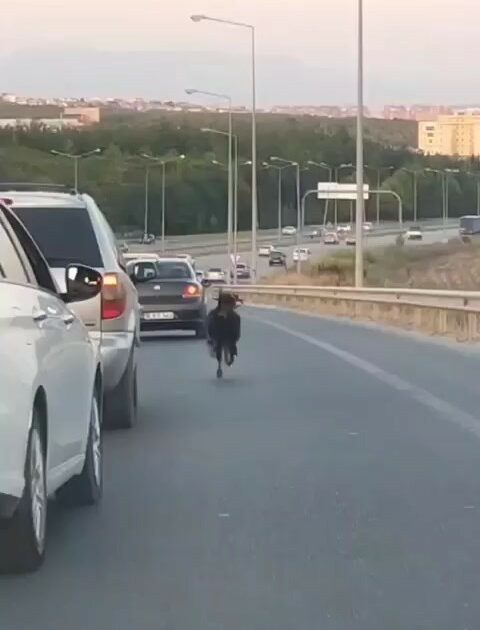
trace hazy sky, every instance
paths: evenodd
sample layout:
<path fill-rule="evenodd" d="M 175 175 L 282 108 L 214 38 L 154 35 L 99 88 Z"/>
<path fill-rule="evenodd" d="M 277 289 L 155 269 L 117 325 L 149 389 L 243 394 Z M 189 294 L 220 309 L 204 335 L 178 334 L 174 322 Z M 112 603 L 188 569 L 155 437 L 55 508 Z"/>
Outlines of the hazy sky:
<path fill-rule="evenodd" d="M 210 23 L 194 24 L 188 19 L 191 13 L 202 13 L 254 23 L 258 26 L 258 55 L 280 55 L 292 57 L 316 68 L 326 68 L 342 77 L 353 76 L 355 57 L 355 28 L 356 0 L 3 0 L 2 5 L 2 35 L 0 39 L 0 55 L 28 47 L 45 46 L 90 46 L 105 50 L 183 50 L 187 51 L 224 50 L 242 54 L 248 51 L 246 32 Z M 367 71 L 367 98 L 381 103 L 383 85 L 397 75 L 400 87 L 404 85 L 409 98 L 418 93 L 418 100 L 441 100 L 451 102 L 480 99 L 478 60 L 480 56 L 480 0 L 365 0 L 365 39 Z"/>

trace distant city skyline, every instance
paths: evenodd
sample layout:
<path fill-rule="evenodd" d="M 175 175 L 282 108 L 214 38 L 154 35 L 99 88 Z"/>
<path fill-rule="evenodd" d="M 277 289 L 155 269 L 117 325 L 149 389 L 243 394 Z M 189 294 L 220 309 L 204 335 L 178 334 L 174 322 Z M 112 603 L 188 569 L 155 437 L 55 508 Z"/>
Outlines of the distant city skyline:
<path fill-rule="evenodd" d="M 185 86 L 229 92 L 237 104 L 248 104 L 250 99 L 248 77 L 248 58 L 242 54 L 224 53 L 220 64 L 218 54 L 210 51 L 109 51 L 77 47 L 58 48 L 48 46 L 24 49 L 8 55 L 0 55 L 1 91 L 29 95 L 62 96 L 141 97 L 168 100 L 185 100 Z M 258 96 L 260 106 L 286 105 L 349 104 L 355 102 L 355 79 L 353 66 L 340 73 L 325 65 L 315 66 L 292 56 L 258 55 Z M 377 88 L 366 90 L 366 102 L 370 107 L 379 108 L 386 104 L 437 104 L 450 105 L 476 103 L 480 100 L 480 81 L 474 73 L 470 76 L 468 89 L 461 86 L 460 76 L 455 77 L 457 89 L 445 90 L 443 77 L 430 77 L 429 83 L 420 87 L 412 85 L 400 72 L 389 77 L 373 77 L 370 71 L 366 84 Z M 199 96 L 199 102 L 206 102 Z"/>
<path fill-rule="evenodd" d="M 154 110 L 196 112 L 226 111 L 223 104 L 206 103 L 202 104 L 191 102 L 188 97 L 177 101 L 158 99 L 150 99 L 139 97 L 127 98 L 120 95 L 103 98 L 85 96 L 79 97 L 29 95 L 0 92 L 0 126 L 13 126 L 22 120 L 24 125 L 27 120 L 51 120 L 50 124 L 62 126 L 78 126 L 100 122 L 100 107 L 112 107 L 143 112 Z M 385 104 L 381 109 L 373 109 L 366 106 L 364 113 L 367 117 L 391 120 L 399 119 L 410 121 L 435 121 L 441 115 L 480 116 L 480 104 L 459 104 L 455 106 L 448 106 L 441 104 Z M 306 115 L 335 118 L 344 118 L 356 116 L 356 106 L 351 104 L 339 104 L 335 105 L 319 104 L 285 105 L 278 104 L 270 107 L 260 108 L 259 112 L 278 114 Z M 250 111 L 247 105 L 233 105 L 233 113 L 238 114 L 246 114 Z"/>
<path fill-rule="evenodd" d="M 259 99 L 262 104 L 347 103 L 355 100 L 355 32 L 356 2 L 352 0 L 302 0 L 296 3 L 280 3 L 275 0 L 177 0 L 167 6 L 160 0 L 138 0 L 120 3 L 116 0 L 83 0 L 80 4 L 57 0 L 16 0 L 3 6 L 0 52 L 2 90 L 36 93 L 42 80 L 49 94 L 75 95 L 79 89 L 91 94 L 103 89 L 124 95 L 178 99 L 185 80 L 207 89 L 232 93 L 238 102 L 248 102 L 248 40 L 241 30 L 210 23 L 193 24 L 188 17 L 193 13 L 204 13 L 254 23 L 257 27 L 259 75 Z M 366 101 L 371 105 L 411 102 L 448 104 L 477 101 L 480 94 L 480 80 L 471 61 L 480 55 L 480 39 L 477 35 L 480 7 L 476 0 L 402 0 L 401 5 L 383 0 L 365 0 Z M 158 67 L 140 63 L 142 57 L 167 60 Z M 85 65 L 78 58 L 80 49 L 85 49 Z"/>

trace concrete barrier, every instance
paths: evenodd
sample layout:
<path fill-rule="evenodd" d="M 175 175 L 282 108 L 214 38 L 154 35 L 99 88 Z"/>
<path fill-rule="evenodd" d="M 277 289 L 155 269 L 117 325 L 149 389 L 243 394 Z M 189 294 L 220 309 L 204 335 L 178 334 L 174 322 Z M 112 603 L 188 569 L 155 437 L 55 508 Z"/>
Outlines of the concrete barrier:
<path fill-rule="evenodd" d="M 460 341 L 476 342 L 480 340 L 480 292 L 473 292 L 403 289 L 358 289 L 347 287 L 333 287 L 251 286 L 228 286 L 227 288 L 238 293 L 245 303 L 277 306 L 325 316 L 337 316 L 392 325 L 433 335 L 447 336 Z"/>

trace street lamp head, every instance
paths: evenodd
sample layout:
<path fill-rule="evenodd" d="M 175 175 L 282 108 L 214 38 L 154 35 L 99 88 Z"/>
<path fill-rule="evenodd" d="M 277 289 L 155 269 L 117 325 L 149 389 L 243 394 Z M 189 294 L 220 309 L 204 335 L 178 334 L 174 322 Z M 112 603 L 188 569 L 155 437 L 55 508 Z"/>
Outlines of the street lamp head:
<path fill-rule="evenodd" d="M 59 155 L 59 152 L 57 150 L 53 149 L 51 149 L 50 152 L 52 155 L 57 156 Z"/>
<path fill-rule="evenodd" d="M 192 95 L 198 93 L 198 90 L 196 89 L 189 88 L 185 89 L 185 91 L 188 95 Z"/>
<path fill-rule="evenodd" d="M 286 159 L 276 156 L 270 156 L 270 161 L 277 162 L 281 162 L 285 164 L 288 164 L 292 166 L 299 166 L 299 163 L 296 161 L 294 161 Z"/>
<path fill-rule="evenodd" d="M 196 23 L 201 22 L 201 21 L 206 19 L 206 16 L 204 15 L 194 14 L 196 15 L 192 15 L 190 19 L 194 22 Z"/>
<path fill-rule="evenodd" d="M 179 160 L 184 160 L 186 157 L 186 155 L 184 154 L 180 154 L 178 157 Z"/>
<path fill-rule="evenodd" d="M 249 166 L 253 164 L 254 163 L 250 160 L 245 161 L 242 165 L 243 166 Z M 263 163 L 264 165 L 266 164 L 264 163 Z"/>

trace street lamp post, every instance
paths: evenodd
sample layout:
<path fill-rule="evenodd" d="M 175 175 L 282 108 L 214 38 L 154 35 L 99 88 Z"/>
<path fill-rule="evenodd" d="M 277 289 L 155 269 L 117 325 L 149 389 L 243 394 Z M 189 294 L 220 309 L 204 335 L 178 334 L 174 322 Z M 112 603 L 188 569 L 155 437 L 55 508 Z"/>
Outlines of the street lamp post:
<path fill-rule="evenodd" d="M 375 167 L 365 164 L 363 169 L 369 169 L 377 174 L 376 180 L 376 187 L 378 191 L 381 187 L 382 183 L 382 172 L 386 170 L 391 170 L 395 168 L 393 166 L 379 167 Z M 376 202 L 376 221 L 377 227 L 380 223 L 380 216 L 381 200 L 379 195 L 377 195 Z"/>
<path fill-rule="evenodd" d="M 480 216 L 480 184 L 479 173 L 476 173 L 468 171 L 466 174 L 475 178 L 476 182 L 476 208 L 477 216 Z"/>
<path fill-rule="evenodd" d="M 425 172 L 433 173 L 440 175 L 442 182 L 442 219 L 444 224 L 446 224 L 448 220 L 449 216 L 449 176 L 460 172 L 460 169 L 445 169 L 444 171 L 437 169 L 429 168 L 425 168 Z"/>
<path fill-rule="evenodd" d="M 343 163 L 333 169 L 335 176 L 335 182 L 339 183 L 340 172 L 344 169 L 355 169 L 354 165 L 350 163 Z M 337 226 L 338 222 L 338 201 L 336 198 L 334 201 L 334 225 Z"/>
<path fill-rule="evenodd" d="M 239 183 L 238 179 L 239 169 L 240 166 L 251 166 L 252 162 L 250 160 L 239 164 L 238 153 L 238 137 L 234 135 L 234 152 L 235 156 L 234 163 L 234 192 L 233 215 L 233 272 L 234 284 L 236 284 L 237 278 L 238 241 L 238 187 Z M 217 160 L 212 160 L 212 164 L 220 166 L 226 170 L 229 168 Z"/>
<path fill-rule="evenodd" d="M 404 167 L 403 166 L 400 170 L 412 175 L 413 181 L 413 220 L 415 224 L 418 219 L 418 171 L 409 169 Z"/>
<path fill-rule="evenodd" d="M 210 21 L 242 28 L 249 29 L 251 36 L 251 68 L 252 90 L 252 176 L 251 190 L 252 198 L 251 204 L 252 206 L 252 228 L 251 251 L 251 263 L 252 275 L 255 280 L 256 275 L 257 261 L 257 225 L 258 205 L 257 182 L 257 161 L 256 116 L 256 31 L 255 26 L 251 24 L 234 21 L 211 17 L 204 15 L 192 15 L 191 18 L 193 22 Z"/>
<path fill-rule="evenodd" d="M 438 169 L 429 168 L 425 168 L 425 172 L 439 175 L 441 179 L 442 187 L 442 221 L 445 222 L 446 197 L 445 174 L 444 172 Z"/>
<path fill-rule="evenodd" d="M 457 174 L 461 171 L 458 169 L 445 168 L 445 208 L 444 223 L 447 223 L 449 218 L 449 183 L 451 174 Z"/>
<path fill-rule="evenodd" d="M 296 191 L 297 213 L 297 220 L 296 243 L 298 249 L 300 242 L 300 234 L 302 230 L 302 220 L 301 201 L 301 197 L 300 166 L 299 162 L 285 159 L 275 156 L 270 157 L 271 162 L 280 162 L 286 165 L 296 167 Z M 301 265 L 300 256 L 297 256 L 297 272 L 300 273 L 301 269 Z"/>
<path fill-rule="evenodd" d="M 364 210 L 364 158 L 363 135 L 364 116 L 363 105 L 363 0 L 358 0 L 358 52 L 357 101 L 357 123 L 356 146 L 356 176 L 357 190 L 356 213 L 356 236 L 355 259 L 355 286 L 360 288 L 363 284 L 363 232 Z"/>
<path fill-rule="evenodd" d="M 139 156 L 149 161 L 153 165 L 161 166 L 162 170 L 162 186 L 161 221 L 161 248 L 163 253 L 165 250 L 166 206 L 166 168 L 167 164 L 177 162 L 185 159 L 186 156 L 182 154 L 175 157 L 166 159 L 143 153 Z M 146 176 L 145 207 L 144 226 L 145 236 L 148 232 L 149 202 L 149 166 L 146 167 Z"/>
<path fill-rule="evenodd" d="M 149 187 L 150 165 L 147 164 L 145 170 L 145 188 L 144 195 L 145 193 L 144 204 L 144 241 L 145 243 L 148 235 L 148 229 L 149 207 Z"/>
<path fill-rule="evenodd" d="M 264 167 L 268 169 L 272 169 L 276 170 L 278 174 L 277 183 L 277 224 L 278 228 L 277 237 L 279 242 L 281 240 L 282 232 L 282 208 L 283 204 L 282 199 L 282 173 L 284 169 L 289 167 L 290 165 L 279 166 L 274 164 L 264 163 Z"/>
<path fill-rule="evenodd" d="M 318 167 L 318 168 L 326 170 L 328 173 L 328 181 L 332 183 L 333 172 L 333 168 L 329 165 L 324 162 L 317 162 L 312 160 L 308 160 L 307 164 Z M 325 201 L 325 205 L 323 225 L 325 226 L 328 214 L 329 202 L 328 197 Z"/>
<path fill-rule="evenodd" d="M 229 146 L 228 169 L 228 189 L 227 234 L 227 245 L 228 269 L 231 274 L 232 270 L 232 228 L 235 221 L 235 199 L 237 195 L 234 191 L 234 174 L 233 161 L 235 162 L 235 173 L 237 172 L 238 156 L 238 136 L 232 133 L 231 128 L 226 132 L 220 130 L 209 128 L 201 128 L 202 133 L 210 133 L 228 137 Z M 235 156 L 232 162 L 232 155 L 231 144 L 233 140 L 234 145 L 233 154 Z M 233 269 L 236 270 L 236 261 Z"/>
<path fill-rule="evenodd" d="M 79 154 L 72 154 L 65 152 L 58 151 L 54 149 L 50 150 L 50 153 L 55 156 L 61 157 L 72 160 L 74 165 L 74 188 L 76 192 L 78 192 L 79 180 L 79 161 L 92 156 L 102 154 L 103 149 L 99 147 L 90 151 Z"/>
<path fill-rule="evenodd" d="M 228 104 L 228 204 L 227 227 L 228 251 L 229 262 L 231 260 L 232 242 L 232 229 L 234 209 L 234 187 L 233 160 L 232 156 L 233 142 L 232 107 L 232 100 L 231 96 L 214 92 L 188 88 L 185 92 L 190 95 L 198 94 L 225 100 Z M 238 147 L 238 139 L 236 139 L 237 145 Z"/>

